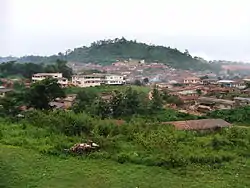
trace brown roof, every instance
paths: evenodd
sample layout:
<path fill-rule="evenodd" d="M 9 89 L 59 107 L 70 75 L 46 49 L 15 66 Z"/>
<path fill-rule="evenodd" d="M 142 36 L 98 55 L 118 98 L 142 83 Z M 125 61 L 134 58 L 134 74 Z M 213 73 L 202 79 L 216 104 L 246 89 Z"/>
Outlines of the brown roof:
<path fill-rule="evenodd" d="M 0 91 L 0 93 L 6 93 L 14 90 L 12 89 L 1 88 Z"/>
<path fill-rule="evenodd" d="M 196 100 L 200 97 L 196 96 L 179 96 L 180 99 L 188 101 L 186 100 Z"/>
<path fill-rule="evenodd" d="M 231 126 L 231 124 L 221 119 L 200 119 L 202 120 L 197 120 L 179 121 L 167 122 L 163 122 L 163 124 L 167 124 L 174 125 L 176 129 L 181 130 L 203 130 L 217 128 L 227 127 Z"/>
<path fill-rule="evenodd" d="M 220 99 L 209 97 L 199 97 L 198 100 L 199 102 L 206 103 L 217 103 L 221 104 L 234 105 L 235 101 L 230 100 Z"/>

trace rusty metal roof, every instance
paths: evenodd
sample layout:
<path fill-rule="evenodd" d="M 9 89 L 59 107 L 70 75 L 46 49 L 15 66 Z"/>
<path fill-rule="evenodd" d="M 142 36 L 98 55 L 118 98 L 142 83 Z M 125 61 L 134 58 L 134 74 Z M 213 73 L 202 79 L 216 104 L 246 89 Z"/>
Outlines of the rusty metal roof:
<path fill-rule="evenodd" d="M 163 122 L 163 124 L 167 124 L 174 125 L 176 129 L 181 130 L 203 130 L 216 128 L 229 127 L 231 126 L 231 124 L 227 122 L 222 119 L 203 119 L 199 120 L 193 120 L 181 121 Z"/>

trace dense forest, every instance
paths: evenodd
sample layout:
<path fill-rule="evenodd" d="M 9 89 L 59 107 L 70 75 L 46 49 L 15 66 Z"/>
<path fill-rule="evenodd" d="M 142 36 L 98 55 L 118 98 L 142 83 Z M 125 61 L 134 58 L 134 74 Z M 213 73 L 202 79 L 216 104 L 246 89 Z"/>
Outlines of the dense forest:
<path fill-rule="evenodd" d="M 68 50 L 64 53 L 59 53 L 55 55 L 47 57 L 35 56 L 25 56 L 16 60 L 19 62 L 25 62 L 42 63 L 55 62 L 58 58 L 63 60 L 79 62 L 88 63 L 98 63 L 103 65 L 107 65 L 112 63 L 118 60 L 126 60 L 130 58 L 135 59 L 144 59 L 147 63 L 154 62 L 158 62 L 166 64 L 171 66 L 175 68 L 185 69 L 202 70 L 213 70 L 219 67 L 205 61 L 201 58 L 197 57 L 192 57 L 186 49 L 185 52 L 182 52 L 177 49 L 173 49 L 169 47 L 150 45 L 144 43 L 140 43 L 136 41 L 128 40 L 124 38 L 119 39 L 117 38 L 113 40 L 102 40 L 94 42 L 88 47 L 84 46 L 73 50 Z"/>

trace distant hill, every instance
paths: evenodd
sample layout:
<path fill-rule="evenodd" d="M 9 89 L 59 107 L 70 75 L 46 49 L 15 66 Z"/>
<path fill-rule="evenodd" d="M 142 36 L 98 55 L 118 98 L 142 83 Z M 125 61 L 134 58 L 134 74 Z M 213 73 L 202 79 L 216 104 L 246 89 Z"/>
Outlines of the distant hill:
<path fill-rule="evenodd" d="M 164 63 L 173 67 L 173 68 L 195 70 L 210 70 L 214 69 L 214 66 L 205 61 L 201 58 L 197 57 L 193 57 L 189 54 L 187 50 L 183 53 L 176 49 L 173 49 L 169 47 L 150 45 L 144 43 L 140 43 L 135 41 L 129 41 L 124 38 L 119 39 L 109 40 L 103 40 L 92 43 L 90 47 L 84 46 L 73 50 L 69 50 L 65 53 L 60 53 L 57 55 L 47 57 L 35 56 L 28 56 L 22 57 L 17 60 L 19 62 L 27 62 L 42 63 L 53 62 L 57 59 L 63 59 L 69 61 L 87 63 L 96 63 L 104 65 L 110 64 L 118 60 L 128 60 L 129 58 L 136 59 L 144 59 L 147 63 L 153 62 L 157 62 Z"/>
<path fill-rule="evenodd" d="M 17 60 L 18 58 L 10 56 L 6 57 L 0 57 L 0 63 L 6 62 L 13 61 Z"/>

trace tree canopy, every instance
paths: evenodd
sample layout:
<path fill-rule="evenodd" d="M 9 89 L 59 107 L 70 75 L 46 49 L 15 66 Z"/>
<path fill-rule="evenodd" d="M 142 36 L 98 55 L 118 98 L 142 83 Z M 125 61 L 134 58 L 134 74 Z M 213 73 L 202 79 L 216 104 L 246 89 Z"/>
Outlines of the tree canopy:
<path fill-rule="evenodd" d="M 37 109 L 49 109 L 50 107 L 49 103 L 53 101 L 54 99 L 58 98 L 65 97 L 65 95 L 64 91 L 57 82 L 57 80 L 51 79 L 46 79 L 44 80 L 43 80 L 34 84 L 26 93 L 26 101 L 28 105 L 28 106 L 33 107 Z"/>
<path fill-rule="evenodd" d="M 37 73 L 46 72 L 52 73 L 55 72 L 59 72 L 63 74 L 63 77 L 70 78 L 72 75 L 72 69 L 67 66 L 67 61 L 57 59 L 54 63 L 50 64 L 46 64 L 24 63 L 18 63 L 14 61 L 4 63 L 0 64 L 0 76 L 3 77 L 14 76 L 12 75 L 18 76 L 16 75 L 26 78 L 31 78 L 33 74 Z"/>

